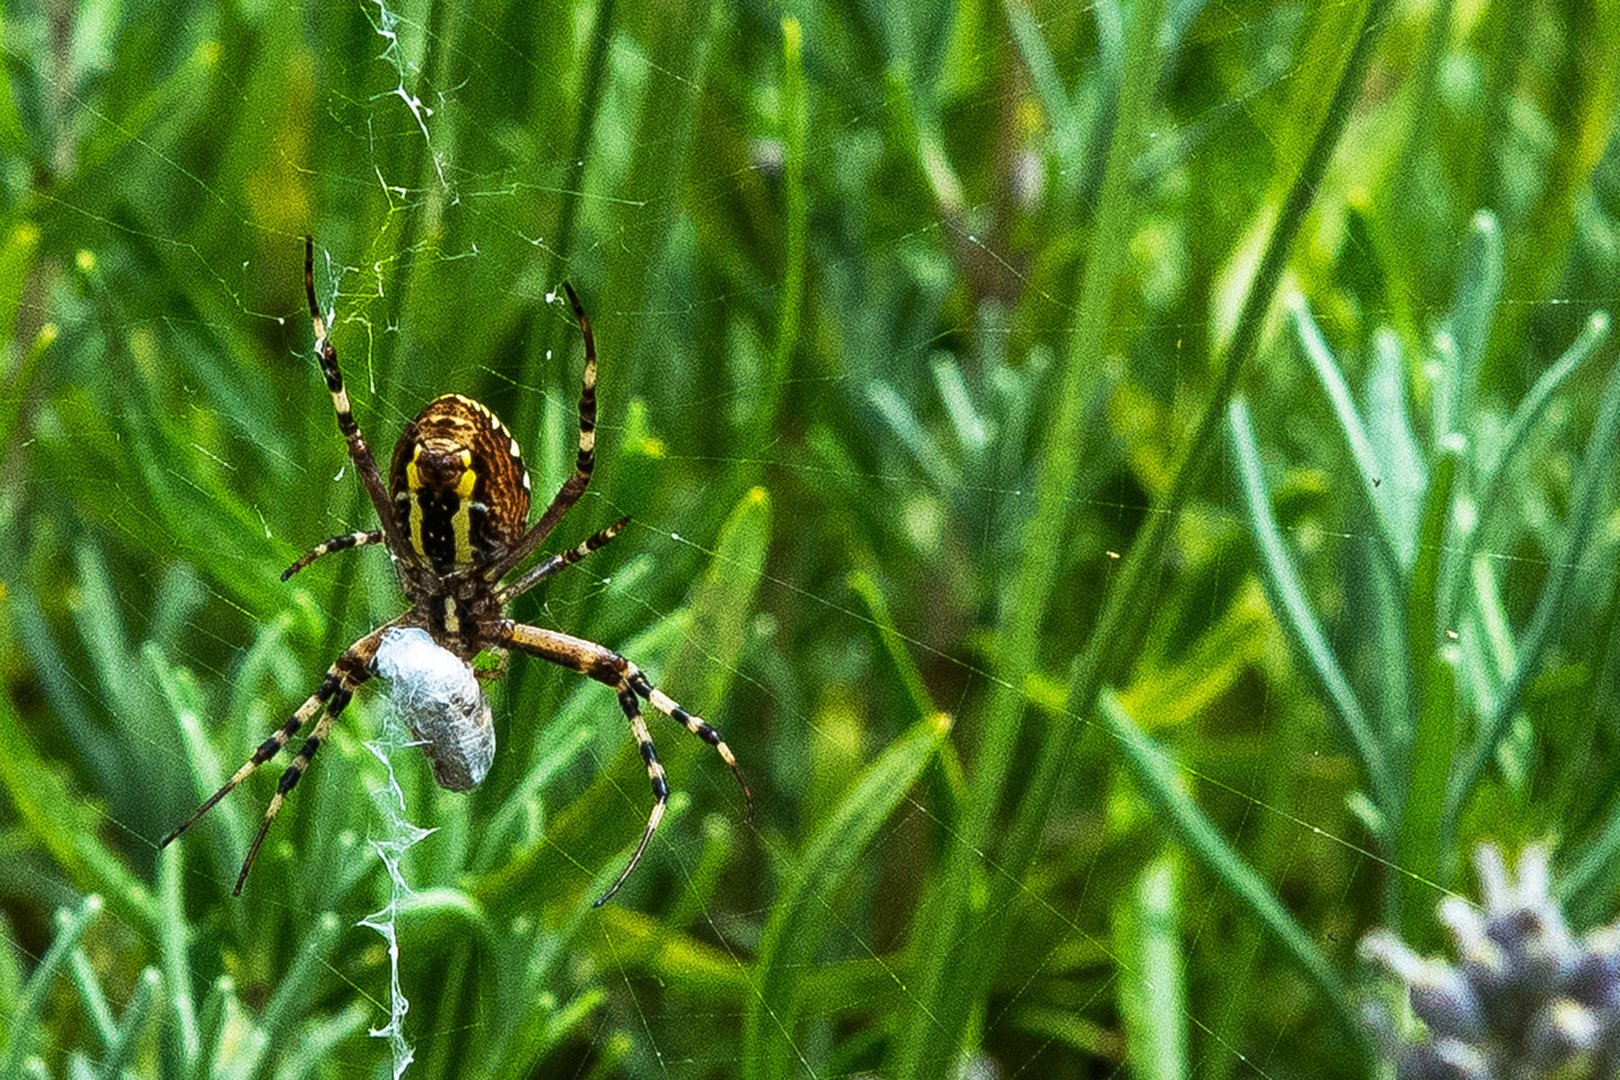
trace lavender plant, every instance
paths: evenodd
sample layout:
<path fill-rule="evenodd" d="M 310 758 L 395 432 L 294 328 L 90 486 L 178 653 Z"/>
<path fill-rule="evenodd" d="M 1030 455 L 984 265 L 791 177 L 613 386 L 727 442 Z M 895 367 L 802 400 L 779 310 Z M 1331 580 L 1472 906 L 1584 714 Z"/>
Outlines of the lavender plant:
<path fill-rule="evenodd" d="M 1362 955 L 1396 977 L 1404 987 L 1413 1022 L 1402 1023 L 1385 1001 L 1367 1006 L 1367 1018 L 1400 1080 L 1595 1080 L 1620 1075 L 1620 923 L 1610 924 L 1578 939 L 1550 891 L 1546 851 L 1531 845 L 1519 858 L 1517 881 L 1510 880 L 1500 850 L 1488 844 L 1478 847 L 1475 862 L 1483 898 L 1483 908 L 1453 895 L 1439 905 L 1439 918 L 1449 931 L 1456 955 L 1451 961 L 1420 956 L 1393 933 L 1383 929 L 1369 934 L 1361 944 Z"/>

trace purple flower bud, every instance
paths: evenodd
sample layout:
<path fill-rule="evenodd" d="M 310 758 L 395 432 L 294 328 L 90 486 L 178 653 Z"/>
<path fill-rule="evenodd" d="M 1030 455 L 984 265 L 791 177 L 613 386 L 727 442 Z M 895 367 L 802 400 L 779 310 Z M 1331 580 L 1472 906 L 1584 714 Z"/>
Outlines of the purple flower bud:
<path fill-rule="evenodd" d="M 1620 1008 L 1620 927 L 1606 927 L 1592 933 L 1586 940 L 1584 953 L 1573 967 L 1566 982 L 1565 991 L 1575 1000 L 1594 1009 L 1610 1011 Z"/>
<path fill-rule="evenodd" d="M 1529 1025 L 1525 1043 L 1524 1064 L 1535 1070 L 1549 1073 L 1570 1064 L 1580 1055 L 1596 1050 L 1601 1033 L 1598 1018 L 1591 1010 L 1568 998 L 1561 998 L 1551 1002 L 1536 1015 Z"/>
<path fill-rule="evenodd" d="M 1500 852 L 1486 844 L 1475 853 L 1484 906 L 1478 908 L 1455 896 L 1441 903 L 1439 915 L 1455 943 L 1457 964 L 1420 957 L 1390 932 L 1373 932 L 1362 942 L 1361 955 L 1393 974 L 1406 988 L 1413 1015 L 1424 1028 L 1403 1039 L 1387 1006 L 1371 1003 L 1365 1013 L 1401 1080 L 1586 1080 L 1620 1077 L 1620 923 L 1577 940 L 1552 894 L 1547 856 L 1542 848 L 1529 846 L 1520 857 L 1516 877 L 1510 877 Z"/>
<path fill-rule="evenodd" d="M 1492 1071 L 1483 1054 L 1476 1049 L 1451 1040 L 1444 1040 L 1435 1044 L 1421 1044 L 1406 1048 L 1398 1058 L 1396 1071 L 1398 1080 L 1493 1080 Z"/>
<path fill-rule="evenodd" d="M 1440 1038 L 1456 1038 L 1466 1041 L 1477 1040 L 1485 1035 L 1485 1018 L 1479 998 L 1462 972 L 1436 961 L 1420 958 L 1391 933 L 1374 931 L 1363 941 L 1360 951 L 1365 958 L 1380 964 L 1406 984 L 1413 1012 L 1426 1024 L 1433 1035 Z"/>

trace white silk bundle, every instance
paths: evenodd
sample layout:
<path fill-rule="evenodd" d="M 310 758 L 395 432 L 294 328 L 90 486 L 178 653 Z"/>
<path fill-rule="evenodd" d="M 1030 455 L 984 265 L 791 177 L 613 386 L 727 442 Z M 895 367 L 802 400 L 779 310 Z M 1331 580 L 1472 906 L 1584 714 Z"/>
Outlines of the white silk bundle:
<path fill-rule="evenodd" d="M 377 672 L 386 682 L 390 700 L 431 761 L 436 783 L 449 791 L 466 792 L 479 784 L 488 773 L 495 751 L 495 737 L 490 708 L 471 666 L 437 644 L 425 629 L 410 627 L 392 629 L 384 634 L 373 664 Z"/>

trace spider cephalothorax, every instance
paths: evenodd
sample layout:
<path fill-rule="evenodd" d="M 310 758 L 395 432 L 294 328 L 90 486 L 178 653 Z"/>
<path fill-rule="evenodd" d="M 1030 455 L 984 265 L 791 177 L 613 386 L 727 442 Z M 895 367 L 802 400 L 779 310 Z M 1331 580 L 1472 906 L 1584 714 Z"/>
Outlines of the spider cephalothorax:
<path fill-rule="evenodd" d="M 514 622 L 505 615 L 510 601 L 609 542 L 627 524 L 623 518 L 577 545 L 542 560 L 507 584 L 501 581 L 532 555 L 587 488 L 594 464 L 596 355 L 590 323 L 572 287 L 563 285 L 585 342 L 585 365 L 579 409 L 580 431 L 575 469 L 537 520 L 529 524 L 530 484 L 517 440 L 490 410 L 471 398 L 451 394 L 433 400 L 406 427 L 394 449 L 386 490 L 374 458 L 353 417 L 335 351 L 313 289 L 313 239 L 307 239 L 305 257 L 305 284 L 319 361 L 351 459 L 380 519 L 380 529 L 333 536 L 309 551 L 283 573 L 283 581 L 327 553 L 373 544 L 387 545 L 410 608 L 357 641 L 336 659 L 318 688 L 189 819 L 161 842 L 166 846 L 261 765 L 279 753 L 313 719 L 313 729 L 282 776 L 235 883 L 238 895 L 279 807 L 305 771 L 356 688 L 376 674 L 376 657 L 386 634 L 404 628 L 424 629 L 435 644 L 467 662 L 484 650 L 503 654 L 515 649 L 577 671 L 614 688 L 645 762 L 655 801 L 639 843 L 619 878 L 596 903 L 609 900 L 636 866 L 664 812 L 669 788 L 639 707 L 644 700 L 714 747 L 736 775 L 747 803 L 751 798 L 732 754 L 716 730 L 659 691 L 633 663 L 601 645 L 563 633 Z"/>

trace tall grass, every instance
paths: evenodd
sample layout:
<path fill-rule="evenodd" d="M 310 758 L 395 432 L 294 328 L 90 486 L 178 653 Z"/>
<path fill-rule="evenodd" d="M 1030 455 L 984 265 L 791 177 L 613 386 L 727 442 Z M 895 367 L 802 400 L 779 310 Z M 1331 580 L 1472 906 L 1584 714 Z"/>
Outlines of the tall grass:
<path fill-rule="evenodd" d="M 1547 843 L 1576 920 L 1612 919 L 1620 825 L 1609 724 L 1620 683 L 1613 576 L 1620 379 L 1608 318 L 1620 269 L 1619 17 L 1571 5 L 1201 4 L 642 5 L 633 3 L 135 4 L 7 7 L 0 43 L 0 928 L 0 1076 L 384 1076 L 392 967 L 385 939 L 360 925 L 395 895 L 373 842 L 387 838 L 381 695 L 363 691 L 282 813 L 242 898 L 228 892 L 274 777 L 249 781 L 172 848 L 154 845 L 308 694 L 335 653 L 401 605 L 381 552 L 337 554 L 282 585 L 285 563 L 324 535 L 372 526 L 308 350 L 300 237 L 318 238 L 317 282 L 365 434 L 381 456 L 425 400 L 453 390 L 483 399 L 517 431 L 539 492 L 571 469 L 580 342 L 555 290 L 566 277 L 588 304 L 600 349 L 600 469 L 557 544 L 630 514 L 625 535 L 514 613 L 616 647 L 726 734 L 759 798 L 754 819 L 710 748 L 652 716 L 676 796 L 644 863 L 611 906 L 589 906 L 622 866 L 649 808 L 645 773 L 608 690 L 518 657 L 493 691 L 499 754 L 471 795 L 443 793 L 409 747 L 389 758 L 408 822 L 433 832 L 401 853 L 393 922 L 411 1076 L 1056 1075 L 1363 1077 L 1370 1068 L 1353 942 L 1376 924 L 1428 942 L 1437 898 L 1469 889 L 1461 856 L 1482 840 Z"/>

